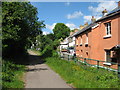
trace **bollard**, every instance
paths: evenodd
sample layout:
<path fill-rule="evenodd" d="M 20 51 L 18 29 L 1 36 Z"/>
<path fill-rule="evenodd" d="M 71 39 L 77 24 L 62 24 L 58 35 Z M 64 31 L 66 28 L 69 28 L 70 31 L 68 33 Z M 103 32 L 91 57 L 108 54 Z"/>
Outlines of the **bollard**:
<path fill-rule="evenodd" d="M 86 58 L 84 58 L 84 62 L 86 65 Z"/>
<path fill-rule="evenodd" d="M 99 70 L 99 61 L 97 61 L 97 67 Z"/>
<path fill-rule="evenodd" d="M 118 64 L 118 76 L 120 80 L 120 64 Z"/>
<path fill-rule="evenodd" d="M 69 53 L 68 55 L 68 62 L 69 60 Z"/>

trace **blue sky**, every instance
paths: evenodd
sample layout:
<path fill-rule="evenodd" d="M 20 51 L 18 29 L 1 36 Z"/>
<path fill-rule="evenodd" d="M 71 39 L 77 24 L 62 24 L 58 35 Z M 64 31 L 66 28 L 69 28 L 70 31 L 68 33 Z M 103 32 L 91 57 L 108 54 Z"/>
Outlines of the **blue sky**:
<path fill-rule="evenodd" d="M 102 14 L 102 10 L 107 9 L 108 11 L 108 12 L 115 8 L 116 6 L 117 8 L 117 3 L 113 1 L 109 2 L 31 2 L 31 4 L 37 8 L 38 12 L 38 17 L 40 21 L 42 20 L 46 21 L 44 23 L 46 24 L 46 28 L 42 30 L 44 33 L 45 34 L 51 33 L 56 23 L 63 23 L 67 25 L 70 29 L 79 28 L 80 25 L 84 25 L 85 21 L 86 22 L 90 23 L 91 17 L 91 16 L 95 16 L 96 19 L 100 18 Z"/>

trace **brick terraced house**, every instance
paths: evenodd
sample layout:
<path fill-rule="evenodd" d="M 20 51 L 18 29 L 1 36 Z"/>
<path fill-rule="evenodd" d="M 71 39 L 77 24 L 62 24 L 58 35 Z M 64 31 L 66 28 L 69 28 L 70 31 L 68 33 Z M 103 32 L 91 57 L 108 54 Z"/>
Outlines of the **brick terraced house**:
<path fill-rule="evenodd" d="M 101 62 L 100 65 L 103 66 L 109 67 L 117 69 L 117 65 L 110 63 L 112 62 L 116 63 L 120 63 L 120 0 L 118 3 L 118 7 L 114 9 L 114 10 L 109 13 L 107 13 L 106 9 L 102 12 L 104 16 L 97 20 L 96 21 L 93 15 L 92 19 L 92 23 L 85 27 L 81 30 L 74 34 L 73 36 L 75 36 L 76 40 L 76 55 L 77 57 L 81 57 L 93 59 L 104 61 L 106 62 Z M 91 60 L 91 61 L 88 62 L 91 64 L 97 64 L 96 62 Z"/>

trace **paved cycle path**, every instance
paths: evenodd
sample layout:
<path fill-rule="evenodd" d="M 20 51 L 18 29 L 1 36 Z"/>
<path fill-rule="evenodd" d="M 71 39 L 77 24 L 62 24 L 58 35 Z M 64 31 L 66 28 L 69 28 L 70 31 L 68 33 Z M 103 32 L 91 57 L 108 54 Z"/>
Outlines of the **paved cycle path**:
<path fill-rule="evenodd" d="M 25 88 L 71 88 L 71 90 L 73 89 L 68 85 L 67 85 L 63 79 L 56 73 L 52 70 L 45 64 L 44 63 L 42 60 L 39 59 L 41 58 L 34 53 L 35 52 L 29 51 L 30 56 L 29 59 L 29 65 L 27 65 L 28 69 L 25 77 L 25 83 L 26 81 L 25 86 Z"/>

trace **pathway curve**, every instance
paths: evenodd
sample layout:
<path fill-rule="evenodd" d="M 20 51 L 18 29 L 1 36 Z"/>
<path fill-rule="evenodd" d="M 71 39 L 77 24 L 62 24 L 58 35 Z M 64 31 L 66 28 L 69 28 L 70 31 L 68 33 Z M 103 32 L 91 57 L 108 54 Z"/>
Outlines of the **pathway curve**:
<path fill-rule="evenodd" d="M 29 65 L 27 65 L 28 68 L 25 78 L 26 85 L 25 83 L 25 88 L 71 88 L 71 90 L 73 89 L 68 85 L 67 85 L 63 79 L 61 79 L 61 77 L 47 66 L 47 65 L 43 63 L 45 62 L 39 59 L 41 58 L 34 53 L 35 52 L 29 51 L 30 56 L 29 57 Z"/>

